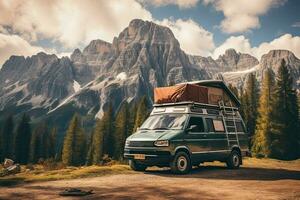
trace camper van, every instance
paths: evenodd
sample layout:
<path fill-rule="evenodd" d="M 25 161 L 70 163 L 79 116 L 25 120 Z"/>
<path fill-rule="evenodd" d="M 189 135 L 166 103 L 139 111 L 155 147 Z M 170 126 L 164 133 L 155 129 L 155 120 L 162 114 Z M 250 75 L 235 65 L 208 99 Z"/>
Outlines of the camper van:
<path fill-rule="evenodd" d="M 237 169 L 242 163 L 242 158 L 250 153 L 248 147 L 248 137 L 244 122 L 239 112 L 240 103 L 236 97 L 228 88 L 223 81 L 206 81 L 190 82 L 169 87 L 155 88 L 154 95 L 155 102 L 154 107 L 150 115 L 136 132 L 127 138 L 124 151 L 124 157 L 128 159 L 131 169 L 138 171 L 144 171 L 148 166 L 170 167 L 172 172 L 180 174 L 185 174 L 189 172 L 193 166 L 199 166 L 202 162 L 218 161 L 225 162 L 228 168 Z"/>

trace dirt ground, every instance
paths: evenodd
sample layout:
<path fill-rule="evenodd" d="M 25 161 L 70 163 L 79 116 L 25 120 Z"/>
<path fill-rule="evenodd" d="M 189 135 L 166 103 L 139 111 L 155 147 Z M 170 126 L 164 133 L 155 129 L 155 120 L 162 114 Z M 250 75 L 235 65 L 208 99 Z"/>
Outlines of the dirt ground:
<path fill-rule="evenodd" d="M 40 182 L 32 183 L 0 188 L 0 199 L 96 199 L 252 199 L 300 199 L 300 170 L 274 169 L 244 167 L 238 170 L 229 170 L 224 167 L 218 166 L 201 166 L 203 167 L 193 169 L 192 173 L 187 175 L 173 175 L 168 169 L 160 170 L 153 168 L 144 173 L 137 173 L 113 175 L 98 177 L 67 180 Z M 58 195 L 59 192 L 69 187 L 74 187 L 87 190 L 93 190 L 94 194 L 83 197 L 62 197 Z"/>

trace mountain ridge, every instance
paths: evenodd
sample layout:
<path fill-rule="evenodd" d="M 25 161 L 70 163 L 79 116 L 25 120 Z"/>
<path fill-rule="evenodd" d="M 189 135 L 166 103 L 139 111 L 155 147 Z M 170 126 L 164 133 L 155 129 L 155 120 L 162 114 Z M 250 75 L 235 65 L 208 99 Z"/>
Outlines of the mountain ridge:
<path fill-rule="evenodd" d="M 28 111 L 35 118 L 51 118 L 54 123 L 62 119 L 68 119 L 73 113 L 78 112 L 93 119 L 102 116 L 110 102 L 116 111 L 123 101 L 134 102 L 143 95 L 148 96 L 148 101 L 152 102 L 152 92 L 154 87 L 171 85 L 182 82 L 216 78 L 222 78 L 229 83 L 241 86 L 249 73 L 257 72 L 259 78 L 262 71 L 271 64 L 276 71 L 277 63 L 282 59 L 287 60 L 295 80 L 295 87 L 299 89 L 300 65 L 300 60 L 291 52 L 284 50 L 274 50 L 264 55 L 260 61 L 251 55 L 237 52 L 233 49 L 229 49 L 216 60 L 210 57 L 194 56 L 186 54 L 180 47 L 179 43 L 170 29 L 156 24 L 152 22 L 135 19 L 110 43 L 99 39 L 91 41 L 83 50 L 75 49 L 70 57 L 59 58 L 53 54 L 39 53 L 30 57 L 18 56 L 11 56 L 4 64 L 0 71 L 0 115 L 7 113 L 17 114 Z M 229 76 L 232 71 L 244 71 L 243 76 L 235 75 L 235 79 Z"/>

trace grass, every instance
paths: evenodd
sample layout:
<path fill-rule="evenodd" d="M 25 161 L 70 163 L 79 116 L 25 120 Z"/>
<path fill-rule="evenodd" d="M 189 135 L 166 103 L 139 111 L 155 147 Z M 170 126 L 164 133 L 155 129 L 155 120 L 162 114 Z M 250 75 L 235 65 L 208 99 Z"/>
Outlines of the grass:
<path fill-rule="evenodd" d="M 45 170 L 38 166 L 32 171 L 26 171 L 22 166 L 22 170 L 19 174 L 2 177 L 0 179 L 0 186 L 8 186 L 13 185 L 30 182 L 41 181 L 49 181 L 65 179 L 70 179 L 81 178 L 101 176 L 117 174 L 132 173 L 135 172 L 131 171 L 128 165 L 118 165 L 104 166 L 100 166 L 92 165 L 94 166 L 80 167 L 68 167 L 63 169 L 53 170 Z"/>
<path fill-rule="evenodd" d="M 128 165 L 114 164 L 116 165 L 104 166 L 96 166 L 96 165 L 84 167 L 69 167 L 61 169 L 51 170 L 46 170 L 40 165 L 35 165 L 33 170 L 29 171 L 25 169 L 25 166 L 22 166 L 21 173 L 4 177 L 0 177 L 0 186 L 8 186 L 13 185 L 30 182 L 41 181 L 48 181 L 66 179 L 71 179 L 91 177 L 102 176 L 117 174 L 135 173 L 130 169 Z M 262 158 L 261 159 L 255 158 L 244 158 L 243 163 L 243 167 L 256 168 L 281 169 L 300 171 L 300 159 L 292 161 L 284 161 L 272 159 Z M 224 163 L 216 162 L 211 163 L 204 163 L 204 165 L 224 166 Z"/>

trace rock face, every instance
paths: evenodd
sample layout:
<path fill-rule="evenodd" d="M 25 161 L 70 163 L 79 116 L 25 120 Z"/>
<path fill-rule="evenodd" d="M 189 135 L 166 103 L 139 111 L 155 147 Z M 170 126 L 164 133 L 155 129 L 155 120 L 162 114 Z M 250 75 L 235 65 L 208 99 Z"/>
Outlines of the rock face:
<path fill-rule="evenodd" d="M 77 111 L 90 120 L 102 116 L 110 102 L 116 110 L 123 101 L 132 102 L 145 95 L 152 101 L 153 87 L 170 85 L 182 82 L 220 77 L 230 82 L 242 84 L 247 74 L 256 71 L 260 73 L 266 67 L 276 68 L 281 59 L 285 59 L 291 68 L 293 76 L 299 81 L 299 71 L 300 61 L 290 51 L 273 51 L 263 56 L 259 64 L 258 60 L 249 54 L 238 53 L 232 49 L 228 50 L 216 60 L 210 57 L 192 56 L 187 54 L 181 50 L 180 45 L 169 28 L 158 25 L 152 22 L 135 19 L 110 43 L 100 40 L 94 40 L 82 50 L 75 49 L 70 58 L 65 57 L 60 59 L 55 55 L 50 55 L 42 53 L 26 58 L 22 56 L 12 56 L 5 63 L 1 69 L 0 74 L 0 119 L 8 113 L 17 114 L 28 112 L 36 119 L 47 119 L 65 128 L 67 120 Z"/>
<path fill-rule="evenodd" d="M 229 49 L 227 50 L 226 50 L 224 55 L 220 55 L 218 59 L 216 61 L 221 68 L 221 70 L 222 72 L 233 71 L 245 70 L 251 68 L 259 63 L 257 59 L 254 57 L 248 54 L 244 54 L 238 53 L 233 49 Z"/>
<path fill-rule="evenodd" d="M 58 59 L 56 55 L 50 55 L 43 53 L 39 53 L 31 57 L 15 56 L 11 56 L 9 60 L 5 62 L 0 72 L 0 114 L 6 111 L 11 112 L 13 111 L 15 107 L 24 108 L 20 110 L 33 110 L 41 108 L 51 109 L 57 105 L 59 101 L 65 98 L 69 95 L 74 92 L 73 86 L 74 76 L 72 65 L 70 60 L 67 58 Z"/>
<path fill-rule="evenodd" d="M 25 58 L 13 56 L 6 62 L 0 72 L 0 82 L 3 89 L 0 89 L 0 107 L 2 112 L 13 107 L 19 108 L 14 112 L 24 111 L 33 112 L 39 109 L 35 116 L 42 115 L 53 116 L 59 113 L 79 111 L 84 114 L 89 114 L 100 118 L 110 101 L 116 110 L 123 100 L 130 102 L 135 100 L 143 95 L 148 95 L 151 103 L 153 87 L 160 86 L 164 86 L 181 82 L 210 78 L 205 70 L 191 63 L 187 55 L 180 49 L 180 45 L 169 28 L 161 26 L 151 22 L 136 19 L 130 22 L 129 26 L 122 31 L 117 38 L 115 37 L 112 44 L 101 40 L 93 40 L 82 52 L 76 48 L 70 58 L 64 58 L 60 59 L 53 55 L 48 55 L 44 53 L 40 53 L 34 56 Z M 26 106 L 18 107 L 22 105 Z"/>

